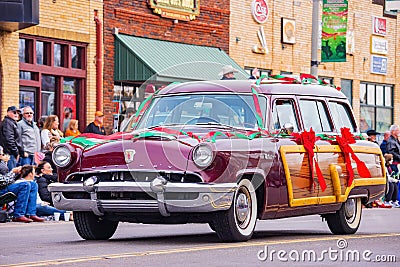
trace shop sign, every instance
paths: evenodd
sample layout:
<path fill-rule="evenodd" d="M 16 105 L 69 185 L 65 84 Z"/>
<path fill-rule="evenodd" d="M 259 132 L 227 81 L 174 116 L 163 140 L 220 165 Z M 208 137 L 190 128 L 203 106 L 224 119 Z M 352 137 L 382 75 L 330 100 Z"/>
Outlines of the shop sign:
<path fill-rule="evenodd" d="M 387 74 L 387 57 L 372 55 L 371 58 L 371 73 L 385 75 Z"/>
<path fill-rule="evenodd" d="M 384 38 L 375 36 L 371 36 L 371 53 L 387 55 L 388 53 L 388 41 Z"/>
<path fill-rule="evenodd" d="M 199 16 L 200 10 L 200 0 L 149 0 L 149 5 L 153 12 L 160 15 L 162 17 L 179 20 L 186 21 L 190 21 L 195 19 L 198 14 Z"/>
<path fill-rule="evenodd" d="M 372 30 L 372 34 L 378 35 L 385 36 L 387 32 L 387 23 L 386 18 L 378 17 L 373 16 Z"/>
<path fill-rule="evenodd" d="M 269 10 L 268 5 L 266 0 L 253 0 L 251 5 L 251 9 L 252 15 L 255 21 L 261 24 L 265 23 L 267 21 L 269 14 Z"/>

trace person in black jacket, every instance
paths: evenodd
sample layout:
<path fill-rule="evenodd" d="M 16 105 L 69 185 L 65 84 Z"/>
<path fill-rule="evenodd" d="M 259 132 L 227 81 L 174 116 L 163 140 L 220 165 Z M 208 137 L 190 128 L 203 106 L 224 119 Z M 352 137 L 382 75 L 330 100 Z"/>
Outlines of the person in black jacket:
<path fill-rule="evenodd" d="M 18 131 L 17 121 L 19 117 L 17 109 L 14 105 L 7 108 L 7 114 L 2 122 L 0 126 L 0 141 L 5 153 L 11 155 L 7 165 L 10 170 L 16 167 L 19 157 L 24 155 L 23 147 L 21 138 L 19 130 Z"/>
<path fill-rule="evenodd" d="M 95 120 L 89 124 L 88 125 L 84 131 L 84 133 L 92 133 L 102 135 L 106 135 L 105 129 L 103 125 L 104 114 L 100 111 L 96 111 L 95 114 Z"/>
<path fill-rule="evenodd" d="M 393 162 L 391 166 L 392 170 L 393 171 L 394 171 L 396 175 L 398 172 L 398 165 L 400 161 L 400 143 L 398 137 L 400 133 L 400 129 L 398 125 L 391 125 L 390 130 L 391 135 L 388 140 L 387 143 L 387 153 L 392 154 L 393 156 Z"/>
<path fill-rule="evenodd" d="M 53 202 L 51 196 L 51 194 L 48 189 L 48 186 L 50 183 L 57 182 L 57 175 L 53 175 L 53 170 L 49 162 L 41 161 L 36 168 L 36 181 L 38 185 L 38 192 L 41 200 L 50 203 L 51 206 L 53 206 Z"/>
<path fill-rule="evenodd" d="M 57 181 L 57 175 L 53 175 L 51 165 L 47 162 L 41 161 L 36 168 L 36 182 L 38 185 L 38 190 L 39 198 L 36 204 L 36 209 L 38 216 L 53 216 L 56 211 L 61 214 L 60 218 L 64 221 L 64 215 L 66 211 L 64 210 L 59 210 L 54 207 L 52 199 L 51 194 L 48 189 L 48 185 L 52 183 Z"/>

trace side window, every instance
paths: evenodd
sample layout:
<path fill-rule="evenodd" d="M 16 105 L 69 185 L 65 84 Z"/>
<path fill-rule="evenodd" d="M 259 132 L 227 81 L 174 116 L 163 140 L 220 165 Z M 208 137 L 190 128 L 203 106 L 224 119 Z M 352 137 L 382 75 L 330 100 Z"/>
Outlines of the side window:
<path fill-rule="evenodd" d="M 346 127 L 348 128 L 353 132 L 357 131 L 353 121 L 351 117 L 351 112 L 348 106 L 342 103 L 334 102 L 329 102 L 329 107 L 331 111 L 336 130 L 339 131 L 341 127 Z"/>
<path fill-rule="evenodd" d="M 305 130 L 309 130 L 312 127 L 315 132 L 332 132 L 332 127 L 330 123 L 327 115 L 327 111 L 322 101 L 306 100 L 300 100 L 300 109 L 302 114 L 304 126 Z"/>
<path fill-rule="evenodd" d="M 299 130 L 298 124 L 298 120 L 296 114 L 293 100 L 285 99 L 277 99 L 274 104 L 273 111 L 273 129 L 276 130 L 281 129 L 285 123 L 290 123 L 293 125 L 295 133 Z"/>

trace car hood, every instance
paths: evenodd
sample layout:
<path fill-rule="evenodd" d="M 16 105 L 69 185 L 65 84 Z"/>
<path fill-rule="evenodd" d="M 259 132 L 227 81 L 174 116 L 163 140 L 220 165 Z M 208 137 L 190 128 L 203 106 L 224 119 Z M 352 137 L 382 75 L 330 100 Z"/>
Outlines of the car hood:
<path fill-rule="evenodd" d="M 71 145 L 82 150 L 80 166 L 81 171 L 86 171 L 116 169 L 142 170 L 145 171 L 186 171 L 189 164 L 191 171 L 200 171 L 193 164 L 191 160 L 191 152 L 193 148 L 201 142 L 208 142 L 213 143 L 217 140 L 231 138 L 232 131 L 214 127 L 208 127 L 193 129 L 179 129 L 170 127 L 172 128 L 159 128 L 151 130 L 139 130 L 128 133 L 118 133 L 108 136 L 104 136 L 93 134 L 83 134 L 66 141 Z"/>

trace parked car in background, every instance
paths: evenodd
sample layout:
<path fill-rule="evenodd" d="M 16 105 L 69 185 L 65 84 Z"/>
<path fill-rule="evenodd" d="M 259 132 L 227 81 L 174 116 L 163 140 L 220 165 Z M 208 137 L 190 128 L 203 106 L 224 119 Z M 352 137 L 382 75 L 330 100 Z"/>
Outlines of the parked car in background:
<path fill-rule="evenodd" d="M 115 233 L 119 222 L 158 224 L 208 223 L 222 241 L 245 241 L 251 239 L 257 220 L 272 219 L 304 215 L 319 214 L 326 220 L 331 231 L 335 234 L 351 234 L 356 232 L 361 221 L 362 206 L 375 200 L 383 194 L 386 182 L 383 157 L 378 146 L 361 138 L 352 110 L 345 96 L 335 88 L 313 84 L 297 84 L 292 81 L 258 80 L 254 81 L 208 81 L 173 84 L 155 93 L 131 121 L 126 132 L 105 136 L 86 134 L 68 140 L 53 151 L 53 158 L 58 167 L 59 182 L 49 185 L 55 208 L 74 211 L 74 222 L 77 231 L 83 239 L 108 239 Z"/>

